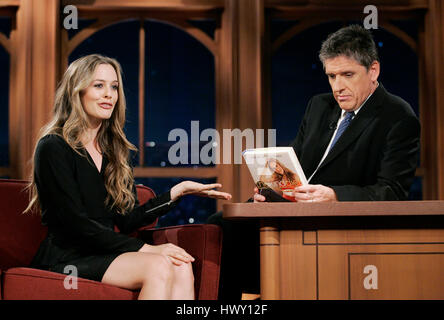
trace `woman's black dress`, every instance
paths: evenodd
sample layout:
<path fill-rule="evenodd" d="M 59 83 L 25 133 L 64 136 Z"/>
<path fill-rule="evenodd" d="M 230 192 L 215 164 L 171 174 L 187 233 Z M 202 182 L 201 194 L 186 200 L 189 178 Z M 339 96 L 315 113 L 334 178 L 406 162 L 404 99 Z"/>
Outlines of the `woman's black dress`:
<path fill-rule="evenodd" d="M 142 226 L 152 223 L 158 217 L 168 212 L 176 204 L 170 200 L 170 191 L 148 201 L 145 205 L 140 206 L 137 201 L 134 210 L 124 215 L 119 214 L 114 210 L 110 210 L 105 204 L 107 193 L 104 183 L 104 170 L 108 162 L 104 155 L 100 173 L 88 153 L 84 148 L 84 156 L 78 154 L 58 135 L 49 135 L 42 138 L 37 145 L 35 156 L 35 177 L 42 213 L 42 223 L 48 227 L 48 235 L 41 244 L 30 266 L 32 267 L 66 274 L 65 267 L 71 265 L 77 268 L 77 275 L 83 278 L 100 281 L 112 261 L 122 253 L 138 251 L 144 244 L 142 240 L 130 237 L 127 234 Z M 113 231 L 116 224 L 121 233 Z M 137 197 L 135 186 L 133 191 Z"/>

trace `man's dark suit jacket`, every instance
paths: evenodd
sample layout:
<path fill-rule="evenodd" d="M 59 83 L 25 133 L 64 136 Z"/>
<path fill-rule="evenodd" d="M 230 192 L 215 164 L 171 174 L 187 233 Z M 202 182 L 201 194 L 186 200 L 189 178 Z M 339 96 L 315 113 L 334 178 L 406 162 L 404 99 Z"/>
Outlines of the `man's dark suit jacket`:
<path fill-rule="evenodd" d="M 400 98 L 387 92 L 381 83 L 358 113 L 324 160 L 316 173 L 311 180 L 309 184 L 320 184 L 331 187 L 335 191 L 339 201 L 403 200 L 407 199 L 410 187 L 413 181 L 420 150 L 420 124 L 415 114 L 409 104 Z M 307 178 L 312 175 L 319 163 L 332 137 L 338 120 L 342 111 L 331 93 L 318 95 L 311 99 L 308 106 L 297 136 L 292 145 L 298 157 Z"/>

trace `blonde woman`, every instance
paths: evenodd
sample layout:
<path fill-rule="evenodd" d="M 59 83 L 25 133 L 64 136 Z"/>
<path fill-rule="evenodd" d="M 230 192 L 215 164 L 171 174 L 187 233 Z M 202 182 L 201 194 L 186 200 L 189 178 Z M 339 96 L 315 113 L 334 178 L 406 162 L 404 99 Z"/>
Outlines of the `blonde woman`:
<path fill-rule="evenodd" d="M 139 299 L 194 299 L 194 281 L 191 264 L 195 260 L 185 250 L 172 244 L 154 246 L 125 234 L 152 222 L 175 206 L 179 198 L 186 194 L 192 194 L 230 200 L 230 194 L 214 190 L 219 184 L 201 184 L 190 181 L 185 181 L 174 186 L 170 191 L 151 200 L 143 206 L 139 206 L 136 195 L 132 170 L 129 164 L 129 151 L 136 148 L 126 139 L 123 129 L 125 121 L 125 100 L 120 65 L 116 60 L 98 55 L 89 55 L 74 61 L 67 69 L 56 92 L 53 118 L 42 130 L 34 152 L 32 178 L 30 185 L 31 201 L 27 211 L 34 207 L 40 207 L 42 215 L 42 223 L 48 226 L 48 236 L 42 243 L 31 264 L 34 267 L 63 273 L 65 266 L 73 265 L 77 268 L 78 276 L 132 290 L 140 289 Z M 116 224 L 122 233 L 113 232 Z"/>

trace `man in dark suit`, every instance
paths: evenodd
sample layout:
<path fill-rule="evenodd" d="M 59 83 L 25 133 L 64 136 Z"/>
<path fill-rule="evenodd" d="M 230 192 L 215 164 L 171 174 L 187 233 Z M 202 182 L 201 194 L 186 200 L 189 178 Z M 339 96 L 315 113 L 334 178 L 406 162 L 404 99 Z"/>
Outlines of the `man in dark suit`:
<path fill-rule="evenodd" d="M 420 128 L 419 122 L 410 105 L 400 98 L 387 92 L 378 81 L 380 66 L 375 44 L 369 31 L 356 25 L 341 29 L 330 35 L 322 45 L 319 56 L 332 89 L 332 93 L 317 95 L 310 100 L 303 120 L 293 146 L 309 183 L 296 189 L 295 198 L 300 202 L 395 200 L 406 200 L 413 181 L 419 154 Z M 242 259 L 243 255 L 251 251 L 258 255 L 258 245 L 255 251 L 253 242 L 242 246 L 246 238 L 245 231 L 257 232 L 257 225 L 238 224 L 226 221 L 221 223 L 228 246 L 233 245 L 224 249 L 226 261 L 222 261 L 222 297 L 227 297 L 224 287 L 229 291 L 228 297 L 234 297 L 240 285 L 226 284 L 231 278 L 223 279 L 231 272 L 239 272 L 241 266 L 247 266 L 244 274 L 240 274 L 238 279 L 245 279 L 259 264 L 257 256 Z M 265 202 L 265 197 L 259 194 L 255 188 L 254 202 Z M 214 216 L 209 220 L 218 223 Z"/>

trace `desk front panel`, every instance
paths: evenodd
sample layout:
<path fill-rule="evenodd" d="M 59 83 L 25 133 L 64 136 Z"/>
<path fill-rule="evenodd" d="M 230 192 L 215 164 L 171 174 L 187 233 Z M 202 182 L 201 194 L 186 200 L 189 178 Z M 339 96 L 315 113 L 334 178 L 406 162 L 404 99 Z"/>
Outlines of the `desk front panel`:
<path fill-rule="evenodd" d="M 286 230 L 281 227 L 279 241 L 280 299 L 444 299 L 444 230 L 436 229 L 380 230 Z"/>

